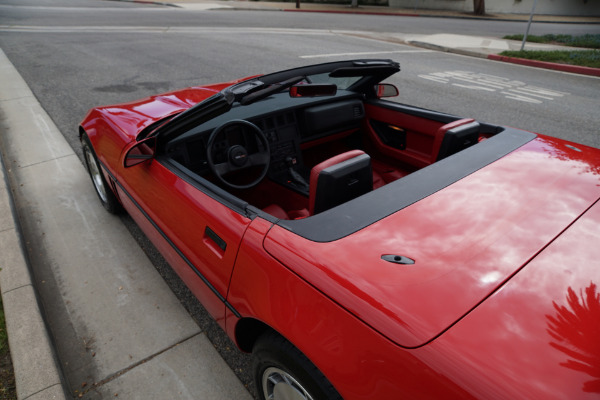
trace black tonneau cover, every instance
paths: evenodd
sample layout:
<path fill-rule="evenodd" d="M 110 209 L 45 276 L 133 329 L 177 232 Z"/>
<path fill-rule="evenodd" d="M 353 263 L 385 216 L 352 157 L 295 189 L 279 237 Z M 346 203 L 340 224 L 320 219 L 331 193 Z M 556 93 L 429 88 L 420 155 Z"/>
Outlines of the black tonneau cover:
<path fill-rule="evenodd" d="M 277 224 L 307 239 L 318 242 L 330 242 L 349 235 L 386 217 L 446 187 L 488 165 L 536 138 L 537 134 L 506 127 L 503 131 L 484 141 L 389 184 L 353 200 L 308 218 L 297 220 L 279 220 Z"/>

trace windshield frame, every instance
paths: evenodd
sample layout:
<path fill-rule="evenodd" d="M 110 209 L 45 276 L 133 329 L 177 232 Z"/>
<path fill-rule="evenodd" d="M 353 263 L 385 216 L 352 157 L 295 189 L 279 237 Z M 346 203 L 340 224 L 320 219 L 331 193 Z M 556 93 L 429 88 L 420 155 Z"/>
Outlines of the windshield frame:
<path fill-rule="evenodd" d="M 148 135 L 157 137 L 157 151 L 162 151 L 168 143 L 194 127 L 229 111 L 235 102 L 245 105 L 261 100 L 271 94 L 284 91 L 294 84 L 300 82 L 307 77 L 328 74 L 332 79 L 343 78 L 358 78 L 346 90 L 365 94 L 365 98 L 374 98 L 376 94 L 373 88 L 377 84 L 400 70 L 400 66 L 397 62 L 387 59 L 362 59 L 358 60 L 339 61 L 306 66 L 277 72 L 248 79 L 228 87 L 190 108 L 174 116 Z"/>

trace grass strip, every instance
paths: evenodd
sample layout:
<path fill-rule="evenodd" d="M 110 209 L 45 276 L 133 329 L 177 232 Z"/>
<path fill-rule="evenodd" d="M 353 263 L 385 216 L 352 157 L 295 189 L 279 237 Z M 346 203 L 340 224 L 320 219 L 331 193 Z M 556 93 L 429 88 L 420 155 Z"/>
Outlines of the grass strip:
<path fill-rule="evenodd" d="M 499 54 L 505 56 L 540 61 L 581 66 L 595 68 L 600 68 L 600 50 L 566 50 L 544 51 L 535 51 L 526 50 L 522 51 L 505 51 Z"/>
<path fill-rule="evenodd" d="M 15 379 L 9 351 L 8 337 L 6 332 L 5 319 L 1 296 L 0 299 L 0 399 L 7 400 L 17 400 Z"/>
<path fill-rule="evenodd" d="M 8 352 L 8 338 L 6 330 L 4 313 L 2 301 L 1 296 L 0 299 L 0 357 Z"/>
<path fill-rule="evenodd" d="M 600 49 L 600 34 L 588 34 L 576 36 L 561 34 L 548 34 L 542 36 L 528 35 L 527 42 L 553 44 L 558 44 L 573 47 L 578 47 L 596 49 Z M 520 34 L 515 35 L 509 35 L 502 37 L 505 39 L 522 41 L 524 35 Z"/>

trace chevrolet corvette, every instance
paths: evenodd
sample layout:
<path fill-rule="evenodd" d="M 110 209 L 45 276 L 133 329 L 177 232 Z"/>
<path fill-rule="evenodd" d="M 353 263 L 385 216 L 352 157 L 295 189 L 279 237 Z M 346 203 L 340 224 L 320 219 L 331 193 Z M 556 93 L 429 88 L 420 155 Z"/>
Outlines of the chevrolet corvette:
<path fill-rule="evenodd" d="M 127 211 L 198 299 L 241 350 L 253 354 L 256 386 L 260 399 L 472 399 L 586 399 L 600 396 L 600 196 L 600 150 L 543 135 L 390 101 L 400 90 L 384 80 L 401 70 L 397 61 L 373 59 L 331 62 L 175 91 L 123 104 L 92 108 L 78 128 L 86 165 L 100 202 L 110 212 Z"/>

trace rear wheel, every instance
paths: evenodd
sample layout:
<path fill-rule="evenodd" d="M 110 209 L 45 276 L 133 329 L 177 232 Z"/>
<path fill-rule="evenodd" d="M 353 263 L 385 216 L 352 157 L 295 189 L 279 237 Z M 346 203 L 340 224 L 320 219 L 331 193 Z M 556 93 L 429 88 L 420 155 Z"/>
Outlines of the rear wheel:
<path fill-rule="evenodd" d="M 254 346 L 253 353 L 255 363 L 254 368 L 255 382 L 260 399 L 269 400 L 333 400 L 342 398 L 324 376 L 300 351 L 284 338 L 274 333 L 269 332 L 261 337 Z"/>
<path fill-rule="evenodd" d="M 106 210 L 111 213 L 116 214 L 122 211 L 122 208 L 117 198 L 108 184 L 103 174 L 98 160 L 87 135 L 84 133 L 81 138 L 82 148 L 87 169 L 99 199 Z"/>

